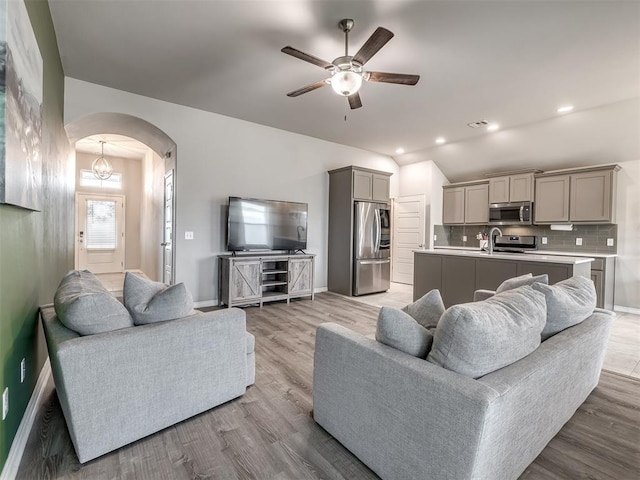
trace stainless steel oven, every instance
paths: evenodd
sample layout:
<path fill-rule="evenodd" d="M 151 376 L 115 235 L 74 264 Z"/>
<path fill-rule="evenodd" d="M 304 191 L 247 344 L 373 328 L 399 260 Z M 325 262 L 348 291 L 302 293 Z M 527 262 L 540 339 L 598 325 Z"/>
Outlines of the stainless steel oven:
<path fill-rule="evenodd" d="M 497 203 L 489 205 L 489 225 L 531 225 L 533 222 L 533 206 L 532 202 L 513 202 L 509 203 Z"/>

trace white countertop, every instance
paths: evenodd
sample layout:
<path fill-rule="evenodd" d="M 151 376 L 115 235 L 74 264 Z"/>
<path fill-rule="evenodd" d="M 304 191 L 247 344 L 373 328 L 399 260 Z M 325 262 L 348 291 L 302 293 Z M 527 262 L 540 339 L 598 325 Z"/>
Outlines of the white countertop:
<path fill-rule="evenodd" d="M 517 260 L 524 261 L 549 263 L 572 264 L 574 265 L 593 262 L 595 258 L 587 257 L 570 256 L 558 255 L 549 255 L 537 253 L 520 253 L 494 252 L 493 254 L 477 249 L 472 249 L 439 248 L 431 250 L 414 250 L 415 253 L 420 254 L 450 255 L 455 256 L 463 256 L 479 258 L 494 259 Z"/>
<path fill-rule="evenodd" d="M 609 253 L 578 252 L 542 250 L 533 250 L 531 251 L 526 251 L 525 254 L 553 255 L 560 256 L 590 257 L 599 258 L 614 258 L 618 256 L 617 254 Z M 434 249 L 443 250 L 441 249 L 452 250 L 458 250 L 481 251 L 480 247 L 470 247 L 448 246 L 435 246 Z"/>

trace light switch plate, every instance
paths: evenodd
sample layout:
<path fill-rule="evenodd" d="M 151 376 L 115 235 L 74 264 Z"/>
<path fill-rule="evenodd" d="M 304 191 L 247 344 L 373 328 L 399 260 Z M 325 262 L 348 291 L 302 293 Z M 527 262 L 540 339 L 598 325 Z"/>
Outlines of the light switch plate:
<path fill-rule="evenodd" d="M 612 238 L 607 238 L 606 245 L 609 247 L 613 247 L 614 245 L 614 239 Z"/>
<path fill-rule="evenodd" d="M 582 238 L 578 237 L 577 239 L 576 237 L 576 246 L 582 246 Z"/>
<path fill-rule="evenodd" d="M 194 232 L 192 231 L 185 231 L 185 240 L 193 240 L 194 238 Z"/>
<path fill-rule="evenodd" d="M 548 238 L 546 237 L 542 237 L 541 240 L 543 245 L 546 245 L 548 241 Z"/>
<path fill-rule="evenodd" d="M 467 237 L 466 235 L 462 237 L 462 241 L 465 242 L 467 242 Z"/>

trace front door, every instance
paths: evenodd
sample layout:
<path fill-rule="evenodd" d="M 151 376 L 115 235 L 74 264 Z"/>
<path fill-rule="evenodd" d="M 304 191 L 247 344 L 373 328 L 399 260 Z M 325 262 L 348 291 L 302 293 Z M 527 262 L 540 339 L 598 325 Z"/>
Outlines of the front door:
<path fill-rule="evenodd" d="M 393 254 L 393 281 L 406 284 L 413 284 L 414 257 L 413 250 L 424 247 L 425 217 L 425 202 L 424 195 L 401 196 L 394 201 L 394 216 L 393 227 L 394 231 Z"/>
<path fill-rule="evenodd" d="M 163 250 L 162 260 L 163 264 L 163 283 L 169 285 L 173 284 L 173 254 L 174 208 L 174 171 L 170 170 L 165 173 L 164 180 L 164 217 L 163 240 L 162 244 Z"/>
<path fill-rule="evenodd" d="M 124 196 L 118 195 L 104 195 L 82 194 L 78 193 L 76 197 L 77 212 L 76 231 L 77 246 L 76 251 L 76 268 L 80 270 L 88 270 L 94 273 L 124 272 L 124 244 L 125 240 L 124 223 Z"/>

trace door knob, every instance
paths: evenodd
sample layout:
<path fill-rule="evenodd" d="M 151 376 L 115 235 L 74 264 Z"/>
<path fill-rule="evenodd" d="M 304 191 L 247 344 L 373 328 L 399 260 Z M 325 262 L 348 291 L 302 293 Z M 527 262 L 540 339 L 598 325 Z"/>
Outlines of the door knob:
<path fill-rule="evenodd" d="M 169 246 L 170 244 L 170 242 L 162 242 L 160 245 L 164 247 Z"/>

